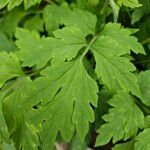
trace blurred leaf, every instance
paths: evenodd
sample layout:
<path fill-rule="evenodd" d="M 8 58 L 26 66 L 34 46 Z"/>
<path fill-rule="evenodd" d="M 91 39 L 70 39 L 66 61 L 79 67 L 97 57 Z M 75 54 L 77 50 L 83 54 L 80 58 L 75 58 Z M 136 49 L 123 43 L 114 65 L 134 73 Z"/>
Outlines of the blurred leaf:
<path fill-rule="evenodd" d="M 138 21 L 144 16 L 149 14 L 150 12 L 150 0 L 139 0 L 139 3 L 143 5 L 141 6 L 135 10 L 133 14 L 132 15 L 132 23 L 134 23 Z"/>
<path fill-rule="evenodd" d="M 12 40 L 8 40 L 8 39 L 4 33 L 0 33 L 0 51 L 4 51 L 8 52 L 15 51 L 17 49 L 13 41 Z"/>
<path fill-rule="evenodd" d="M 33 30 L 41 32 L 43 31 L 43 20 L 39 17 L 41 16 L 36 15 L 38 16 L 35 16 L 27 20 L 24 25 L 24 28 L 26 28 L 31 31 Z"/>

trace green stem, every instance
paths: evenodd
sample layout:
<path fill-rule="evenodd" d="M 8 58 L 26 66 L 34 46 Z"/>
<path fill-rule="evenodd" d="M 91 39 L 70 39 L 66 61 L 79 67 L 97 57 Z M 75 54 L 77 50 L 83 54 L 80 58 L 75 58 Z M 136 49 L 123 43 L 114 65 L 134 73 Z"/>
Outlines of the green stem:
<path fill-rule="evenodd" d="M 98 36 L 94 36 L 90 42 L 87 46 L 81 57 L 82 60 L 83 58 L 87 53 L 91 47 L 93 43 L 97 40 Z"/>
<path fill-rule="evenodd" d="M 118 18 L 119 10 L 119 6 L 113 1 L 115 0 L 109 0 L 109 2 L 113 12 L 113 18 L 114 22 L 117 22 Z"/>

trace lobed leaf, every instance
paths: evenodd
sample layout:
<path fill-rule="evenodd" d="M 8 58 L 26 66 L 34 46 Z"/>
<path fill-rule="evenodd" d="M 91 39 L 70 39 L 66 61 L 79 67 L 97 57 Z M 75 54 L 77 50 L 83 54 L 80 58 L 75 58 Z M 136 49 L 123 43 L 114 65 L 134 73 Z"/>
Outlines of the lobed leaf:
<path fill-rule="evenodd" d="M 35 92 L 32 82 L 28 77 L 24 77 L 17 79 L 15 82 L 14 87 L 10 87 L 10 89 L 8 90 L 12 91 L 12 92 L 6 95 L 3 99 L 3 110 L 7 126 L 8 126 L 9 132 L 11 136 L 11 137 L 15 142 L 16 149 L 21 149 L 25 150 L 29 149 L 38 150 L 39 141 L 36 128 L 31 122 L 30 117 L 31 113 L 33 113 L 33 111 L 32 107 L 34 103 L 33 99 L 31 98 L 34 96 Z"/>
<path fill-rule="evenodd" d="M 20 66 L 20 64 L 19 60 L 13 53 L 9 53 L 9 54 L 5 52 L 0 52 L 0 89 L 6 81 L 15 77 L 18 77 L 23 75 L 23 72 Z"/>
<path fill-rule="evenodd" d="M 148 69 L 147 71 L 141 72 L 139 75 L 139 83 L 142 95 L 142 98 L 141 99 L 144 104 L 148 106 L 150 106 L 150 89 L 149 91 L 150 87 L 150 83 L 149 85 L 150 81 L 150 72 Z"/>
<path fill-rule="evenodd" d="M 136 139 L 135 148 L 137 150 L 146 149 L 144 150 L 149 150 L 150 149 L 150 145 L 149 141 L 150 137 L 149 138 L 150 134 L 150 128 L 148 129 L 144 129 L 144 131 L 139 134 Z"/>
<path fill-rule="evenodd" d="M 45 37 L 40 38 L 40 37 L 36 32 L 32 31 L 31 34 L 28 30 L 24 29 L 21 29 L 21 28 L 17 30 L 16 35 L 17 39 L 18 39 L 16 43 L 18 47 L 20 50 L 18 53 L 19 58 L 23 61 L 22 67 L 23 66 L 27 66 L 31 67 L 35 65 L 37 65 L 37 68 L 41 68 L 44 67 L 49 60 L 54 57 L 54 58 L 59 60 L 62 61 L 66 59 L 70 60 L 75 57 L 80 49 L 86 45 L 85 35 L 81 32 L 81 30 L 75 27 L 71 27 L 69 28 L 65 28 L 57 30 L 54 32 L 53 33 L 55 37 L 49 37 L 45 38 Z"/>
<path fill-rule="evenodd" d="M 131 49 L 132 50 L 136 53 L 144 53 L 144 49 L 143 48 L 137 41 L 135 37 L 131 36 L 130 37 L 131 31 L 126 29 L 121 28 L 119 24 L 113 24 L 109 23 L 111 24 L 107 24 L 101 33 L 101 35 L 97 40 L 92 46 L 92 51 L 93 51 L 96 62 L 96 72 L 99 78 L 101 78 L 103 83 L 107 85 L 110 89 L 113 89 L 116 83 L 117 82 L 122 89 L 126 91 L 131 92 L 138 97 L 141 97 L 140 89 L 139 88 L 138 81 L 135 75 L 132 73 L 135 69 L 135 68 L 132 63 L 129 62 L 129 59 L 121 55 L 127 54 Z"/>
<path fill-rule="evenodd" d="M 59 26 L 60 25 L 65 25 L 67 27 L 76 27 L 82 30 L 82 32 L 86 35 L 90 34 L 94 34 L 95 30 L 95 28 L 97 20 L 96 16 L 92 14 L 87 11 L 84 11 L 80 9 L 75 8 L 72 12 L 65 3 L 60 6 L 50 5 L 45 8 L 44 13 L 44 19 L 46 23 L 46 28 L 49 30 L 57 29 Z"/>
<path fill-rule="evenodd" d="M 120 5 L 124 5 L 128 7 L 134 8 L 139 7 L 142 5 L 140 4 L 139 4 L 138 0 L 118 0 L 118 4 Z"/>
<path fill-rule="evenodd" d="M 144 123 L 144 116 L 142 112 L 139 108 L 135 103 L 133 98 L 127 93 L 123 91 L 121 91 L 110 100 L 109 103 L 113 108 L 110 108 L 109 113 L 103 116 L 103 119 L 107 122 L 103 125 L 102 125 L 98 131 L 100 133 L 97 138 L 96 142 L 96 146 L 103 145 L 107 144 L 112 138 L 113 143 L 115 143 L 120 140 L 124 139 L 125 140 L 137 133 L 138 129 L 138 128 L 142 128 Z"/>
<path fill-rule="evenodd" d="M 43 77 L 38 78 L 35 82 L 35 86 L 37 89 L 38 97 L 40 101 L 46 103 L 41 109 L 39 108 L 37 112 L 37 117 L 33 117 L 35 121 L 35 124 L 39 120 L 47 120 L 44 123 L 44 131 L 42 136 L 43 142 L 43 149 L 47 149 L 48 147 L 52 147 L 56 137 L 56 136 L 60 130 L 62 136 L 64 140 L 68 141 L 71 139 L 74 132 L 74 128 L 76 128 L 77 133 L 80 139 L 83 141 L 89 129 L 89 122 L 94 122 L 94 115 L 92 107 L 91 108 L 90 103 L 95 106 L 97 102 L 97 93 L 98 91 L 96 83 L 87 73 L 80 59 L 76 61 L 60 63 L 53 64 L 52 66 L 45 69 L 42 73 Z"/>
<path fill-rule="evenodd" d="M 0 9 L 6 6 L 7 4 L 8 6 L 7 5 L 8 9 L 8 10 L 12 10 L 14 7 L 19 6 L 23 1 L 24 3 L 25 9 L 27 9 L 32 6 L 38 3 L 38 4 L 42 1 L 40 0 L 29 0 L 31 1 L 25 0 L 1 0 L 0 3 Z"/>
<path fill-rule="evenodd" d="M 132 23 L 134 23 L 138 21 L 144 16 L 149 14 L 150 12 L 150 0 L 139 0 L 139 1 L 142 5 L 142 6 L 138 8 L 133 12 L 132 17 Z"/>

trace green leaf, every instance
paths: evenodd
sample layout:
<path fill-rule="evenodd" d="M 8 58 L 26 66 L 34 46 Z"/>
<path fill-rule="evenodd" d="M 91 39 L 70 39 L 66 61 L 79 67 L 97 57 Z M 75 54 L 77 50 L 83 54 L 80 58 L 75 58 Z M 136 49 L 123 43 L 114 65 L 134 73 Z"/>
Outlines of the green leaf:
<path fill-rule="evenodd" d="M 150 35 L 150 16 L 143 18 L 144 20 L 141 22 L 140 23 L 138 29 L 139 27 L 139 31 L 137 32 L 137 36 L 139 40 L 140 40 L 143 45 L 150 44 L 150 37 L 149 39 Z"/>
<path fill-rule="evenodd" d="M 77 0 L 77 3 L 78 7 L 84 9 L 89 6 L 90 8 L 90 6 L 94 6 L 99 4 L 99 0 Z"/>
<path fill-rule="evenodd" d="M 0 33 L 0 51 L 4 51 L 9 52 L 17 50 L 16 49 L 15 44 L 14 45 L 13 41 L 9 40 L 8 39 L 4 33 Z"/>
<path fill-rule="evenodd" d="M 130 30 L 121 28 L 122 27 L 118 24 L 114 24 L 110 23 L 106 25 L 104 29 L 101 33 L 101 35 L 93 45 L 92 48 L 93 53 L 96 60 L 96 72 L 99 78 L 101 78 L 102 82 L 106 85 L 107 85 L 109 89 L 113 89 L 116 83 L 118 83 L 121 88 L 126 91 L 130 91 L 135 95 L 138 97 L 141 97 L 140 89 L 139 88 L 138 81 L 135 75 L 132 73 L 135 69 L 135 68 L 132 63 L 129 62 L 129 59 L 123 56 L 124 54 L 129 53 L 130 49 L 136 53 L 144 53 L 144 50 L 142 46 L 138 43 L 136 38 L 132 36 L 130 36 L 131 32 Z"/>
<path fill-rule="evenodd" d="M 150 126 L 149 93 L 149 74 L 147 69 L 150 68 L 150 44 L 149 46 L 150 38 L 150 12 L 149 7 L 150 0 L 42 0 L 0 0 L 0 150 L 50 150 L 57 149 L 58 143 L 66 143 L 68 149 L 77 150 L 84 150 L 88 147 L 95 149 L 134 150 L 138 149 L 142 150 L 149 149 L 149 130 Z M 101 147 L 94 148 L 94 142 Z M 119 23 L 111 23 L 112 20 Z M 98 129 L 98 134 L 94 133 Z M 133 25 L 131 22 L 137 22 Z"/>
<path fill-rule="evenodd" d="M 95 16 L 87 11 L 84 11 L 79 9 L 75 9 L 72 11 L 68 8 L 66 4 L 62 4 L 64 5 L 58 6 L 52 5 L 47 6 L 44 11 L 44 19 L 46 23 L 46 28 L 49 30 L 53 30 L 58 28 L 60 24 L 61 25 L 65 25 L 67 27 L 76 27 L 81 29 L 83 33 L 87 35 L 88 34 L 93 34 L 95 30 L 96 22 L 97 21 L 96 16 Z"/>
<path fill-rule="evenodd" d="M 19 6 L 23 1 L 24 3 L 25 9 L 27 9 L 32 6 L 36 4 L 41 2 L 41 0 L 29 0 L 31 1 L 25 0 L 1 0 L 0 5 L 0 9 L 6 6 L 7 4 L 8 6 L 8 10 L 10 10 L 17 6 Z"/>
<path fill-rule="evenodd" d="M 140 149 L 149 150 L 150 148 L 150 128 L 146 129 L 145 128 L 143 132 L 142 132 L 136 137 L 135 150 L 142 150 Z"/>
<path fill-rule="evenodd" d="M 37 110 L 37 117 L 33 117 L 35 124 L 39 119 L 39 121 L 46 120 L 44 124 L 44 131 L 42 137 L 43 145 L 42 143 L 43 150 L 45 150 L 53 146 L 53 144 L 57 135 L 58 131 L 60 131 L 62 136 L 64 140 L 68 141 L 71 139 L 74 132 L 74 128 L 76 128 L 77 134 L 82 141 L 83 141 L 89 129 L 89 122 L 94 122 L 94 115 L 93 110 L 90 104 L 96 106 L 97 100 L 97 93 L 98 91 L 96 83 L 87 73 L 80 59 L 72 62 L 56 63 L 50 67 L 46 68 L 41 74 L 45 77 L 41 77 L 35 80 L 35 85 L 37 89 L 38 99 L 43 103 L 47 103 Z"/>
<path fill-rule="evenodd" d="M 120 144 L 115 145 L 112 150 L 134 150 L 134 140 L 129 140 L 131 141 Z"/>
<path fill-rule="evenodd" d="M 24 27 L 25 28 L 31 31 L 35 30 L 36 31 L 42 32 L 43 30 L 43 20 L 39 17 L 41 16 L 36 15 L 38 16 L 35 16 L 29 19 L 25 22 Z"/>
<path fill-rule="evenodd" d="M 9 143 L 2 143 L 2 150 L 16 150 L 15 145 L 13 143 L 7 144 Z"/>
<path fill-rule="evenodd" d="M 15 32 L 16 28 L 20 22 L 23 17 L 25 16 L 25 12 L 20 8 L 16 8 L 11 11 L 6 13 L 0 22 L 0 32 L 2 32 L 9 36 L 9 37 L 13 37 L 13 36 Z"/>
<path fill-rule="evenodd" d="M 38 148 L 39 142 L 35 127 L 32 123 L 31 125 L 30 116 L 33 112 L 32 105 L 33 107 L 34 102 L 32 98 L 33 97 L 35 93 L 35 89 L 31 80 L 27 77 L 24 77 L 17 79 L 13 85 L 9 90 L 13 92 L 11 94 L 6 96 L 3 100 L 3 105 L 4 109 L 3 109 L 8 127 L 9 131 L 17 149 L 29 150 L 30 149 L 34 150 L 38 150 Z"/>
<path fill-rule="evenodd" d="M 25 9 L 29 9 L 28 8 L 37 4 L 40 4 L 41 0 L 33 0 L 27 1 L 29 0 L 24 0 L 24 3 Z M 8 5 L 8 7 L 9 7 L 9 6 Z"/>
<path fill-rule="evenodd" d="M 87 150 L 87 146 L 86 142 L 82 142 L 78 136 L 76 135 L 75 135 L 72 140 L 71 143 L 70 149 L 73 150 Z"/>
<path fill-rule="evenodd" d="M 0 119 L 1 117 L 0 124 L 0 142 L 1 140 L 0 145 L 0 149 L 2 149 L 4 143 L 7 144 L 9 143 L 9 134 L 7 126 L 5 122 L 5 119 L 3 113 L 1 101 L 0 99 Z"/>
<path fill-rule="evenodd" d="M 138 21 L 144 16 L 149 14 L 150 12 L 150 0 L 139 0 L 139 1 L 142 5 L 142 6 L 138 8 L 133 12 L 132 17 L 132 23 L 134 23 Z"/>
<path fill-rule="evenodd" d="M 150 128 L 150 115 L 149 115 L 145 117 L 144 129 L 145 128 Z"/>
<path fill-rule="evenodd" d="M 87 11 L 83 11 L 79 9 L 75 9 L 72 11 L 73 12 L 68 15 L 70 16 L 64 16 L 66 17 L 62 18 L 63 24 L 68 27 L 72 27 L 73 26 L 77 27 L 81 29 L 83 33 L 88 34 L 94 34 L 95 30 L 95 28 L 97 20 L 96 16 L 92 14 Z"/>
<path fill-rule="evenodd" d="M 113 97 L 112 96 L 113 94 L 108 91 L 109 90 L 103 89 L 99 92 L 98 98 L 99 97 L 97 109 L 96 107 L 95 112 L 95 127 L 96 129 L 100 128 L 100 126 L 104 123 L 104 119 L 103 121 L 102 116 L 107 113 L 108 113 L 108 109 L 110 108 L 109 104 L 107 103 L 109 99 Z"/>
<path fill-rule="evenodd" d="M 11 0 L 1 0 L 0 3 L 0 9 L 1 9 L 7 5 L 7 3 Z"/>
<path fill-rule="evenodd" d="M 56 59 L 60 61 L 67 59 L 70 60 L 75 57 L 80 49 L 86 45 L 85 35 L 83 34 L 81 30 L 75 27 L 71 27 L 69 28 L 65 28 L 54 31 L 53 33 L 55 37 L 56 38 L 52 37 L 43 38 L 45 37 L 40 38 L 40 36 L 35 32 L 34 31 L 30 33 L 28 30 L 22 29 L 17 29 L 16 36 L 18 39 L 16 43 L 20 50 L 18 53 L 19 58 L 23 61 L 22 67 L 23 66 L 27 66 L 31 67 L 35 65 L 37 65 L 37 68 L 41 68 L 44 67 L 49 60 L 54 57 Z M 32 48 L 32 52 L 31 50 Z"/>
<path fill-rule="evenodd" d="M 115 143 L 120 140 L 124 139 L 125 140 L 136 134 L 139 128 L 143 127 L 144 121 L 144 116 L 142 112 L 136 104 L 135 105 L 134 99 L 128 93 L 121 91 L 110 100 L 109 103 L 113 108 L 110 109 L 108 114 L 104 115 L 103 118 L 106 122 L 104 125 L 102 125 L 98 131 L 99 134 L 96 141 L 96 146 L 103 145 L 104 145 L 107 143 L 113 138 L 113 143 Z"/>
<path fill-rule="evenodd" d="M 133 8 L 140 7 L 142 5 L 140 4 L 139 4 L 138 0 L 119 0 L 117 1 L 120 6 L 124 5 L 125 6 Z"/>
<path fill-rule="evenodd" d="M 141 72 L 139 75 L 139 83 L 141 91 L 142 97 L 142 99 L 141 99 L 144 104 L 148 106 L 150 106 L 150 83 L 149 85 L 150 81 L 150 70 L 146 70 L 148 71 Z"/>
<path fill-rule="evenodd" d="M 0 52 L 0 89 L 6 81 L 15 77 L 18 77 L 23 75 L 23 71 L 21 70 L 20 63 L 18 59 L 13 53 L 9 53 L 9 54 L 5 52 Z"/>
<path fill-rule="evenodd" d="M 63 4 L 59 6 L 55 5 L 48 5 L 44 8 L 43 15 L 43 19 L 45 23 L 46 29 L 49 33 L 50 35 L 51 33 L 51 32 L 59 28 L 59 25 L 62 25 L 63 23 L 62 19 L 68 17 L 71 12 L 71 11 L 68 7 L 67 3 L 63 3 Z"/>
<path fill-rule="evenodd" d="M 145 54 L 145 53 L 144 49 L 140 43 L 138 43 L 138 39 L 135 37 L 131 35 L 137 31 L 137 30 L 125 28 L 122 27 L 121 24 L 115 23 L 107 23 L 104 28 L 100 34 L 100 35 L 104 41 L 107 40 L 107 44 L 103 43 L 104 44 L 102 45 L 107 47 L 107 51 L 106 51 L 108 55 L 113 55 L 118 56 L 123 55 L 130 52 L 131 49 L 136 54 L 140 53 Z M 99 44 L 98 42 L 95 44 Z M 113 47 L 112 45 L 113 43 Z"/>

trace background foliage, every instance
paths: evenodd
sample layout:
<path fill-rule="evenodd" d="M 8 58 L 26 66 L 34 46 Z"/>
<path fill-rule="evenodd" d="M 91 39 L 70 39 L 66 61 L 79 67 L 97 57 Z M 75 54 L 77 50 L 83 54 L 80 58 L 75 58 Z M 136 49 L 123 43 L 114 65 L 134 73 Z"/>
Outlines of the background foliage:
<path fill-rule="evenodd" d="M 150 0 L 46 0 L 0 0 L 0 150 L 50 150 L 55 149 L 55 143 L 68 143 L 69 149 L 74 150 L 84 150 L 88 147 L 95 149 L 106 150 L 150 150 L 150 46 Z"/>

